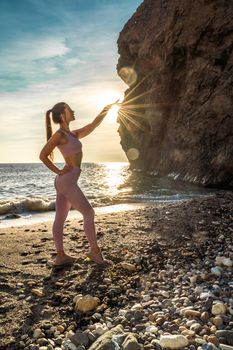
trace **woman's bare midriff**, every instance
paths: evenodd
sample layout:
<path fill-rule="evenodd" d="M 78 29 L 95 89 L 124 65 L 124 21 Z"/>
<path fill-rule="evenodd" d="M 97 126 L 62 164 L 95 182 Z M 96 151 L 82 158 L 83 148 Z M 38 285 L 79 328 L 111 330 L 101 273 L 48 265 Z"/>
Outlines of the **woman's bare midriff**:
<path fill-rule="evenodd" d="M 67 165 L 69 165 L 73 167 L 80 167 L 81 169 L 82 154 L 83 156 L 82 152 L 78 152 L 78 153 L 73 154 L 67 157 L 65 157 L 65 161 Z"/>

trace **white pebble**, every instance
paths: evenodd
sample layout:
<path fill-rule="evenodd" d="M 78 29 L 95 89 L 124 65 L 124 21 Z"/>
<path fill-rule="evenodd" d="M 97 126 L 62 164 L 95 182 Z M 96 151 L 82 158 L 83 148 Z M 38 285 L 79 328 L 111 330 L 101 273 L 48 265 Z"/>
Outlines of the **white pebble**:
<path fill-rule="evenodd" d="M 107 330 L 108 332 L 108 328 L 105 323 L 101 324 L 102 323 L 95 323 L 95 333 L 99 335 L 101 335 L 105 333 Z"/>
<path fill-rule="evenodd" d="M 132 312 L 134 310 L 141 310 L 142 309 L 142 305 L 138 303 L 134 305 L 131 307 Z"/>
<path fill-rule="evenodd" d="M 187 338 L 181 335 L 163 335 L 165 336 L 161 336 L 159 344 L 161 346 L 166 348 L 177 349 L 187 346 L 189 343 Z"/>

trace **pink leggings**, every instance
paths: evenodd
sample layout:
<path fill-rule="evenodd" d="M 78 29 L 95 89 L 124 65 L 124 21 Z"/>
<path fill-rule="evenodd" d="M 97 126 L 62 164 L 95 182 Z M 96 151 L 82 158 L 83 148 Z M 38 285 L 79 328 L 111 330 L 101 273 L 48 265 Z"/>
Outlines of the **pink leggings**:
<path fill-rule="evenodd" d="M 88 240 L 91 247 L 97 246 L 97 241 L 95 229 L 94 218 L 95 213 L 94 210 L 85 196 L 77 184 L 77 181 L 80 175 L 82 170 L 78 167 L 74 167 L 68 172 L 62 175 L 56 175 L 54 182 L 54 184 L 56 191 L 56 202 L 55 206 L 56 212 L 55 219 L 52 228 L 53 236 L 55 244 L 56 250 L 59 251 L 63 250 L 63 231 L 64 223 L 66 219 L 71 206 L 79 211 L 83 215 L 84 223 L 84 230 Z"/>

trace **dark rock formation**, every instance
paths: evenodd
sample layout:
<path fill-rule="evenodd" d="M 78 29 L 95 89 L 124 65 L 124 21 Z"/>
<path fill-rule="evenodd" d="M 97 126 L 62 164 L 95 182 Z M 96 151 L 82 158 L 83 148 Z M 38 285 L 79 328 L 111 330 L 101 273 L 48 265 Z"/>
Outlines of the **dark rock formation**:
<path fill-rule="evenodd" d="M 132 169 L 140 169 L 146 172 L 211 186 L 233 187 L 233 2 L 228 0 L 198 0 L 194 1 L 180 0 L 145 0 L 126 24 L 120 34 L 118 41 L 118 51 L 120 55 L 117 67 L 118 74 L 129 86 L 125 93 L 124 106 L 120 111 L 118 117 L 119 127 L 118 131 L 121 138 L 121 144 L 129 160 Z"/>

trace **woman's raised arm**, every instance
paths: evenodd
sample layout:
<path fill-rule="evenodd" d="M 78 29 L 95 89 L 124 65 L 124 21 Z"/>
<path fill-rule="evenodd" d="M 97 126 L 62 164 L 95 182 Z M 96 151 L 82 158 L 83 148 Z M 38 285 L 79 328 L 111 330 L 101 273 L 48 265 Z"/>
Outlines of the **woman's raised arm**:
<path fill-rule="evenodd" d="M 104 107 L 104 108 L 99 114 L 92 122 L 81 128 L 80 129 L 72 130 L 72 134 L 73 132 L 79 139 L 84 137 L 91 133 L 102 121 L 108 112 L 109 110 L 118 100 L 117 101 Z"/>

